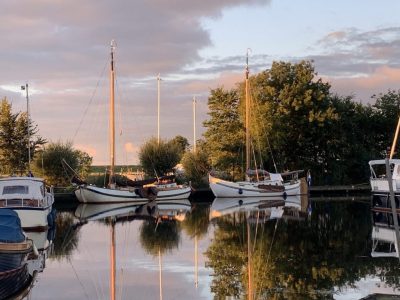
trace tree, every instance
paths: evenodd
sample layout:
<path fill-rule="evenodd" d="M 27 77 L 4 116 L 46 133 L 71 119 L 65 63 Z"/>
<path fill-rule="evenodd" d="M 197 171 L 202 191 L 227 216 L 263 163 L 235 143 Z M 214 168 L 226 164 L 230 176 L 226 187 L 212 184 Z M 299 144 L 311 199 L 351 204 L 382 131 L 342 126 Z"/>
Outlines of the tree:
<path fill-rule="evenodd" d="M 235 173 L 235 167 L 241 164 L 239 157 L 243 150 L 244 138 L 244 129 L 239 112 L 239 99 L 238 92 L 234 89 L 227 91 L 222 88 L 218 88 L 214 90 L 211 90 L 211 94 L 208 99 L 208 106 L 210 119 L 202 123 L 207 129 L 204 134 L 205 140 L 205 149 L 209 154 L 212 167 L 222 170 L 234 169 L 232 173 Z"/>
<path fill-rule="evenodd" d="M 44 176 L 50 185 L 63 186 L 69 185 L 69 177 L 61 163 L 63 158 L 82 178 L 87 176 L 93 159 L 85 152 L 79 150 L 73 149 L 71 141 L 64 143 L 59 141 L 55 143 L 51 143 L 42 151 L 41 156 L 38 156 L 34 163 L 36 172 L 39 172 L 43 167 Z"/>
<path fill-rule="evenodd" d="M 173 141 L 169 141 L 161 140 L 158 142 L 156 138 L 151 138 L 140 148 L 139 153 L 139 157 L 141 165 L 145 173 L 149 176 L 160 176 L 172 171 L 173 169 L 180 160 L 180 153 L 181 149 L 177 143 Z"/>
<path fill-rule="evenodd" d="M 183 154 L 188 150 L 189 144 L 188 140 L 185 137 L 178 135 L 169 142 L 172 143 L 176 144 L 179 150 L 180 158 L 182 158 Z"/>
<path fill-rule="evenodd" d="M 208 180 L 207 175 L 211 168 L 209 161 L 208 154 L 205 150 L 203 146 L 199 145 L 199 146 L 196 152 L 188 151 L 184 154 L 181 161 L 185 172 L 185 176 L 187 180 L 191 181 L 192 186 L 197 187 L 204 186 L 208 186 Z"/>
<path fill-rule="evenodd" d="M 35 153 L 38 148 L 46 143 L 46 140 L 37 135 L 38 128 L 31 119 L 29 123 L 29 136 L 28 133 L 28 121 L 26 113 L 12 113 L 12 106 L 5 97 L 0 104 L 0 161 L 3 173 L 18 173 L 22 175 L 29 167 L 28 144 L 30 149 L 31 159 L 35 158 Z"/>

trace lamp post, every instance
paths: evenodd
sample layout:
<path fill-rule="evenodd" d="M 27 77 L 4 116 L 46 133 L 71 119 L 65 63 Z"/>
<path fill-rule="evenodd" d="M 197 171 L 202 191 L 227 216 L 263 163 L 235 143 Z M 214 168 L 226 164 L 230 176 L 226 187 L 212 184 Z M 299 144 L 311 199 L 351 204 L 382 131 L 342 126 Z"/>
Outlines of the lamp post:
<path fill-rule="evenodd" d="M 28 145 L 28 171 L 30 171 L 31 154 L 30 151 L 30 122 L 29 105 L 29 100 L 28 87 L 28 83 L 26 83 L 25 86 L 21 86 L 21 90 L 25 90 L 26 92 L 27 110 L 27 127 Z"/>

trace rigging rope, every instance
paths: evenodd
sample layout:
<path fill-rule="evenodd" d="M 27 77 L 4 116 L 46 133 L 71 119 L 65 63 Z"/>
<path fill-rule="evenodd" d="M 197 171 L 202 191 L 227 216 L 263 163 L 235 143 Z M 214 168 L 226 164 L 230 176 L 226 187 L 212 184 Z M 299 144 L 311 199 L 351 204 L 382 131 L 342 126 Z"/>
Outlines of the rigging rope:
<path fill-rule="evenodd" d="M 93 92 L 89 102 L 84 112 L 80 121 L 73 137 L 72 142 L 74 141 L 82 125 L 84 118 L 85 118 L 88 111 L 89 107 L 93 100 L 95 96 L 101 80 L 104 75 L 105 70 L 107 65 L 107 63 L 105 63 L 102 71 L 100 76 L 98 80 L 95 88 Z"/>
<path fill-rule="evenodd" d="M 260 122 L 262 126 L 263 132 L 266 138 L 267 144 L 268 147 L 271 155 L 271 157 L 275 170 L 276 174 L 278 172 L 276 163 L 272 150 L 268 136 L 265 123 L 264 122 Z M 253 101 L 253 99 L 255 99 L 254 91 L 251 88 L 251 86 L 250 87 L 251 95 L 250 99 L 252 103 L 255 103 L 254 107 L 255 106 L 256 107 L 258 115 L 262 114 L 261 113 L 261 110 L 258 101 Z M 259 134 L 257 136 L 257 141 L 260 146 Z M 251 85 L 251 82 L 249 79 L 249 85 Z M 261 150 L 260 152 L 260 157 L 261 155 Z M 258 126 L 255 127 L 258 129 Z"/>

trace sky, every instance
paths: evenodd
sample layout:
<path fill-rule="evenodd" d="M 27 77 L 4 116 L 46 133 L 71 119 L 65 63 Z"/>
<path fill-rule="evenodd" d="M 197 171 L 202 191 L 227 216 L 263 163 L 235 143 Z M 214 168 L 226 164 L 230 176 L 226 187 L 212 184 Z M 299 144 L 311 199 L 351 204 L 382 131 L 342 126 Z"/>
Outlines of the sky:
<path fill-rule="evenodd" d="M 273 61 L 297 62 L 305 59 L 312 60 L 318 76 L 332 85 L 331 91 L 344 96 L 353 96 L 355 101 L 373 103 L 372 95 L 399 89 L 400 75 L 400 2 L 396 0 L 373 1 L 369 0 L 338 1 L 250 0 L 193 1 L 181 0 L 84 0 L 0 0 L 0 34 L 2 42 L 0 49 L 0 98 L 6 97 L 12 104 L 15 112 L 26 110 L 26 93 L 19 88 L 27 82 L 31 118 L 38 126 L 39 134 L 50 142 L 73 142 L 74 146 L 89 153 L 96 165 L 108 163 L 108 105 L 109 89 L 108 74 L 111 39 L 116 41 L 116 72 L 117 164 L 138 164 L 138 149 L 149 138 L 157 136 L 157 74 L 161 75 L 160 92 L 160 137 L 167 140 L 181 134 L 193 144 L 193 97 L 196 96 L 196 135 L 199 139 L 204 131 L 201 123 L 207 119 L 207 98 L 211 89 L 219 87 L 230 88 L 243 79 L 246 51 L 250 48 L 250 72 L 254 74 L 270 67 Z"/>

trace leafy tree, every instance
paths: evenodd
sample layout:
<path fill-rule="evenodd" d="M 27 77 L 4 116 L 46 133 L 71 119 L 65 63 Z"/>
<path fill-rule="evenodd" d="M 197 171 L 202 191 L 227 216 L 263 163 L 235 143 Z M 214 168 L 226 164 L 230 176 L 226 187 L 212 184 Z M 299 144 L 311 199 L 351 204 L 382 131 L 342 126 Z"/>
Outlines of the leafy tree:
<path fill-rule="evenodd" d="M 208 154 L 204 151 L 203 147 L 198 147 L 196 152 L 187 151 L 183 156 L 182 160 L 182 164 L 185 171 L 185 175 L 186 179 L 190 181 L 194 187 L 206 186 L 208 184 L 208 180 L 207 175 L 211 168 L 209 161 Z"/>
<path fill-rule="evenodd" d="M 5 97 L 0 104 L 0 161 L 2 168 L 2 172 L 11 174 L 15 172 L 22 175 L 29 167 L 29 166 L 28 143 L 30 147 L 31 159 L 35 158 L 35 153 L 38 147 L 45 144 L 46 140 L 37 135 L 38 130 L 37 126 L 30 119 L 29 126 L 29 136 L 28 135 L 28 121 L 26 113 L 12 113 L 12 106 Z M 28 137 L 30 137 L 29 144 L 28 141 Z"/>
<path fill-rule="evenodd" d="M 210 118 L 202 124 L 208 129 L 204 132 L 205 142 L 205 150 L 208 152 L 212 167 L 222 170 L 233 170 L 232 173 L 235 173 L 235 167 L 241 163 L 239 157 L 243 150 L 244 136 L 244 130 L 243 123 L 240 118 L 239 109 L 239 96 L 236 90 L 225 91 L 222 87 L 211 91 L 208 101 L 209 114 Z"/>
<path fill-rule="evenodd" d="M 50 143 L 37 158 L 34 162 L 36 172 L 40 173 L 43 167 L 44 176 L 50 185 L 63 186 L 69 185 L 69 177 L 61 163 L 62 159 L 63 159 L 83 178 L 87 176 L 89 172 L 92 161 L 92 158 L 85 152 L 79 150 L 73 149 L 71 141 L 64 143 L 59 141 L 55 143 Z"/>
<path fill-rule="evenodd" d="M 189 144 L 188 139 L 184 137 L 179 135 L 175 137 L 169 142 L 176 144 L 179 150 L 180 157 L 182 158 L 183 154 L 188 150 Z"/>
<path fill-rule="evenodd" d="M 145 173 L 149 176 L 153 176 L 155 175 L 160 176 L 172 171 L 173 169 L 180 160 L 180 154 L 181 148 L 174 140 L 170 141 L 160 140 L 159 144 L 156 138 L 151 138 L 140 148 L 139 155 L 140 162 L 143 169 Z"/>

